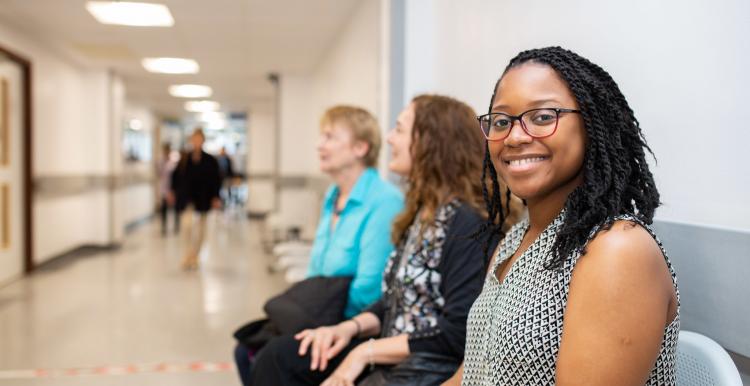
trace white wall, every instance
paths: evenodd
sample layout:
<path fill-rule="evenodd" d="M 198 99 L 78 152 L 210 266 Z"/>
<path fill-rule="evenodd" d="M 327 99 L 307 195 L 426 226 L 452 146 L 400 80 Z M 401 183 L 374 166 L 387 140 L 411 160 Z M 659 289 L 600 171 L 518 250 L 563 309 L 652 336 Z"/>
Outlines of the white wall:
<path fill-rule="evenodd" d="M 380 113 L 381 78 L 380 63 L 381 44 L 380 25 L 381 0 L 364 0 L 354 11 L 350 19 L 311 74 L 282 76 L 280 113 L 282 146 L 281 169 L 282 175 L 298 175 L 319 174 L 315 148 L 318 138 L 320 117 L 327 108 L 337 104 L 348 104 L 360 106 L 370 111 L 377 117 Z"/>
<path fill-rule="evenodd" d="M 704 1 L 686 0 L 609 2 L 592 0 L 550 1 L 410 0 L 406 2 L 405 95 L 406 100 L 421 92 L 440 92 L 468 101 L 478 112 L 486 111 L 494 83 L 509 60 L 521 50 L 559 44 L 587 57 L 607 70 L 617 82 L 631 105 L 658 160 L 658 166 L 653 169 L 664 205 L 657 213 L 658 219 L 750 231 L 750 175 L 744 162 L 745 144 L 750 142 L 750 129 L 742 117 L 750 97 L 750 2 L 743 0 Z"/>
<path fill-rule="evenodd" d="M 314 97 L 312 76 L 303 76 L 287 75 L 282 77 L 280 83 L 281 93 L 279 105 L 280 129 L 279 135 L 281 156 L 279 168 L 282 176 L 295 175 L 306 175 L 312 173 L 316 170 L 315 145 L 317 140 L 318 126 L 318 121 L 315 117 L 313 105 L 318 104 Z"/>
<path fill-rule="evenodd" d="M 60 198 L 36 200 L 33 207 L 34 227 L 34 263 L 41 263 L 55 256 L 82 245 L 105 244 L 109 243 L 109 221 L 110 215 L 108 193 L 103 190 L 82 194 L 65 196 Z"/>
<path fill-rule="evenodd" d="M 106 149 L 87 147 L 79 138 L 90 138 L 92 144 L 102 140 L 108 134 L 100 128 L 107 126 L 106 113 L 108 74 L 102 70 L 97 71 L 85 69 L 55 54 L 53 49 L 6 26 L 0 25 L 0 44 L 32 62 L 33 121 L 35 132 L 33 139 L 34 157 L 33 161 L 35 174 L 40 175 L 81 173 L 104 173 L 106 163 Z"/>
<path fill-rule="evenodd" d="M 247 158 L 248 163 L 246 167 L 249 173 L 268 174 L 272 173 L 274 164 L 274 153 L 275 121 L 274 112 L 271 110 L 252 110 L 249 117 L 248 142 L 251 148 Z"/>
<path fill-rule="evenodd" d="M 120 216 L 119 221 L 115 224 L 118 228 L 123 229 L 128 225 L 144 219 L 154 213 L 155 205 L 155 189 L 153 185 L 149 183 L 141 183 L 133 185 L 127 186 L 117 190 L 115 194 L 117 205 L 120 209 Z"/>
<path fill-rule="evenodd" d="M 313 78 L 313 114 L 319 118 L 326 109 L 336 104 L 350 104 L 360 106 L 368 110 L 375 115 L 379 115 L 381 74 L 380 69 L 381 46 L 380 21 L 380 0 L 364 0 L 355 10 L 351 17 L 349 22 L 339 34 L 339 37 L 318 65 Z"/>
<path fill-rule="evenodd" d="M 109 74 L 103 71 L 86 71 L 70 65 L 53 57 L 37 59 L 31 57 L 33 70 L 34 137 L 34 174 L 43 176 L 71 174 L 105 174 L 107 170 L 107 147 L 91 145 L 105 143 L 107 136 L 108 123 L 107 111 Z"/>
<path fill-rule="evenodd" d="M 127 225 L 143 219 L 154 213 L 156 206 L 156 180 L 124 185 L 116 191 L 115 204 L 117 216 L 114 220 L 113 226 L 119 230 L 123 230 Z M 128 122 L 134 119 L 139 120 L 143 125 L 141 131 L 147 136 L 151 138 L 153 153 L 158 150 L 159 146 L 156 140 L 156 127 L 158 123 L 158 119 L 148 107 L 129 103 L 125 103 L 120 121 L 113 128 L 114 137 L 113 142 L 117 145 L 121 144 L 123 122 Z M 112 150 L 112 156 L 118 161 L 120 169 L 117 173 L 123 175 L 143 175 L 154 178 L 154 160 L 135 163 L 122 163 L 122 146 Z"/>
<path fill-rule="evenodd" d="M 246 169 L 248 173 L 248 199 L 246 203 L 246 209 L 252 212 L 263 213 L 272 211 L 274 206 L 274 182 L 268 177 L 273 174 L 275 158 L 275 139 L 276 131 L 274 109 L 256 110 L 250 112 L 248 127 L 248 153 Z"/>
<path fill-rule="evenodd" d="M 28 34 L 0 24 L 0 45 L 28 59 L 32 65 L 32 106 L 33 112 L 32 175 L 34 179 L 63 177 L 84 178 L 92 177 L 100 179 L 114 177 L 129 171 L 123 163 L 120 148 L 125 92 L 121 79 L 105 70 L 84 67 L 71 58 L 63 56 L 60 51 Z M 60 196 L 54 195 L 35 196 L 33 211 L 33 261 L 40 263 L 82 245 L 105 245 L 122 239 L 124 225 L 151 211 L 153 207 L 153 192 L 149 193 L 150 185 L 142 184 L 111 193 L 105 188 Z M 150 114 L 136 110 L 135 115 Z M 146 118 L 152 126 L 153 116 Z"/>
<path fill-rule="evenodd" d="M 109 74 L 104 71 L 85 69 L 55 54 L 54 50 L 35 40 L 0 24 L 0 44 L 31 61 L 32 65 L 33 151 L 32 160 L 34 177 L 48 177 L 82 175 L 103 175 L 107 173 L 108 164 L 106 140 L 109 136 L 108 109 Z M 107 202 L 101 192 L 90 192 L 79 196 L 36 200 L 33 210 L 34 261 L 38 263 L 82 244 L 107 243 L 108 221 L 106 215 L 108 211 Z"/>
<path fill-rule="evenodd" d="M 381 70 L 381 13 L 384 0 L 364 0 L 353 12 L 348 21 L 311 73 L 307 74 L 282 74 L 280 86 L 281 90 L 279 107 L 280 125 L 280 173 L 282 177 L 322 177 L 318 164 L 316 147 L 319 137 L 319 120 L 326 109 L 337 104 L 346 104 L 359 106 L 368 110 L 378 118 L 381 114 L 383 74 Z M 289 218 L 288 225 L 300 225 L 303 229 L 303 237 L 312 238 L 317 221 L 319 204 L 323 193 L 307 187 L 283 187 L 279 197 L 279 206 L 282 217 Z M 384 134 L 388 128 L 382 128 Z"/>

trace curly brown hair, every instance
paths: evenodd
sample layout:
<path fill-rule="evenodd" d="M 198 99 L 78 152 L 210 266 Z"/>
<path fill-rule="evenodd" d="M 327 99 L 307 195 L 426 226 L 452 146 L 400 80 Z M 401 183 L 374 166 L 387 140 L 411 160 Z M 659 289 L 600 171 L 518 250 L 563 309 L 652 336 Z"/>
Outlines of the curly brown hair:
<path fill-rule="evenodd" d="M 392 242 L 396 245 L 419 213 L 421 222 L 428 223 L 433 222 L 437 210 L 440 206 L 456 198 L 484 214 L 483 196 L 481 183 L 484 140 L 476 119 L 474 110 L 466 104 L 450 97 L 438 95 L 419 95 L 412 100 L 415 113 L 410 152 L 412 156 L 412 167 L 407 179 L 409 186 L 405 202 L 405 208 L 394 221 L 392 233 Z"/>

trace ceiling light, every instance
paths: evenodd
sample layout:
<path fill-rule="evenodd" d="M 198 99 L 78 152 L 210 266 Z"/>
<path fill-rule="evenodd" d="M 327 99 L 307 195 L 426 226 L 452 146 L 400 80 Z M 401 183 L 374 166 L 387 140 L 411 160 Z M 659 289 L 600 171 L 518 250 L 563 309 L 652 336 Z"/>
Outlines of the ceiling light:
<path fill-rule="evenodd" d="M 96 20 L 103 24 L 110 24 L 132 26 L 140 26 L 169 27 L 174 25 L 174 20 L 169 10 L 165 5 L 160 4 L 120 1 L 88 1 L 85 8 L 93 15 Z"/>
<path fill-rule="evenodd" d="M 205 122 L 214 121 L 225 121 L 227 116 L 223 113 L 219 112 L 203 112 L 198 116 L 198 120 L 201 121 Z"/>
<path fill-rule="evenodd" d="M 181 85 L 173 85 L 169 87 L 169 94 L 175 97 L 192 98 L 204 98 L 212 96 L 212 89 L 209 87 L 204 85 L 186 84 Z"/>
<path fill-rule="evenodd" d="M 129 128 L 136 131 L 141 131 L 139 130 L 143 129 L 143 122 L 138 119 L 133 119 L 129 121 Z"/>
<path fill-rule="evenodd" d="M 191 59 L 161 57 L 163 58 L 146 58 L 142 60 L 142 65 L 147 71 L 156 73 L 179 74 L 193 74 L 199 72 L 199 66 L 197 62 Z"/>
<path fill-rule="evenodd" d="M 200 101 L 190 101 L 186 102 L 184 106 L 186 111 L 195 112 L 210 112 L 219 110 L 220 106 L 218 102 L 206 100 Z"/>

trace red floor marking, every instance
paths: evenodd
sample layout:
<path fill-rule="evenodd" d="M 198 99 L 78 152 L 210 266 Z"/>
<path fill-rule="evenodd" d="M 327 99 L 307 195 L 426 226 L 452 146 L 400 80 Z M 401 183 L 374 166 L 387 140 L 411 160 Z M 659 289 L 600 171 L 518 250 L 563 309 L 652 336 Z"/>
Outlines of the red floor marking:
<path fill-rule="evenodd" d="M 106 367 L 98 367 L 93 370 L 94 374 L 102 375 L 106 375 L 109 371 L 110 370 Z"/>
<path fill-rule="evenodd" d="M 170 364 L 166 363 L 148 364 L 131 364 L 123 366 L 104 366 L 58 369 L 32 369 L 10 370 L 0 370 L 0 379 L 56 378 L 67 378 L 89 376 L 105 376 L 130 375 L 144 373 L 180 373 L 203 372 L 220 372 L 229 371 L 234 369 L 233 363 L 227 362 L 211 362 L 198 361 L 194 362 Z"/>

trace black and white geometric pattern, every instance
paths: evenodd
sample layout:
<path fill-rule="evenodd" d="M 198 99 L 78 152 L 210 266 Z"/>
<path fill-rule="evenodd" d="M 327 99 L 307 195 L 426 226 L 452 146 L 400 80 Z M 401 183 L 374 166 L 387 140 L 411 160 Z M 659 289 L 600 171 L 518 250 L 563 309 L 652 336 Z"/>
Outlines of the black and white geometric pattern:
<path fill-rule="evenodd" d="M 569 257 L 562 270 L 547 270 L 542 266 L 550 257 L 556 234 L 563 222 L 564 210 L 513 264 L 501 284 L 494 273 L 499 265 L 514 254 L 527 230 L 528 219 L 516 224 L 509 232 L 499 248 L 497 259 L 487 276 L 481 293 L 472 306 L 467 320 L 467 336 L 462 386 L 527 385 L 553 385 L 555 381 L 556 362 L 562 334 L 563 320 L 572 273 L 581 252 L 575 252 Z M 628 220 L 641 225 L 654 237 L 663 253 L 671 274 L 678 301 L 677 316 L 665 329 L 659 356 L 646 385 L 675 385 L 675 350 L 680 327 L 679 312 L 679 296 L 675 273 L 661 243 L 651 229 L 634 216 L 621 215 L 607 221 Z M 595 236 L 600 227 L 596 227 L 591 233 L 589 240 Z"/>

